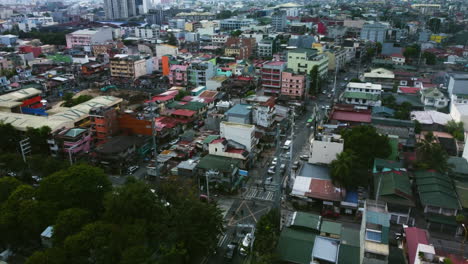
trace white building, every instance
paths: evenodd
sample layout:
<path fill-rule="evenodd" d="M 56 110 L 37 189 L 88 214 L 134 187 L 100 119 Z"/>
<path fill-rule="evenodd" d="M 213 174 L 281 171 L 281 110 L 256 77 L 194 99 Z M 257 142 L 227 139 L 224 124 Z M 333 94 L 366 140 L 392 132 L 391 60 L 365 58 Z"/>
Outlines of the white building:
<path fill-rule="evenodd" d="M 54 22 L 52 17 L 48 17 L 42 16 L 40 17 L 29 17 L 18 23 L 18 26 L 20 30 L 27 32 L 31 31 L 34 28 L 38 29 L 39 28 L 54 25 L 58 23 Z"/>
<path fill-rule="evenodd" d="M 251 152 L 255 147 L 258 142 L 255 136 L 255 127 L 254 125 L 226 122 L 222 121 L 220 125 L 220 136 L 229 140 L 232 140 L 236 142 L 245 146 L 247 151 Z"/>
<path fill-rule="evenodd" d="M 214 35 L 210 37 L 213 45 L 217 46 L 221 46 L 225 45 L 226 42 L 229 37 L 229 35 Z"/>
<path fill-rule="evenodd" d="M 67 34 L 66 37 L 67 48 L 81 47 L 86 46 L 90 46 L 94 44 L 105 44 L 105 43 L 113 40 L 112 28 L 108 27 L 101 27 L 103 28 L 77 30 L 77 31 Z"/>
<path fill-rule="evenodd" d="M 327 134 L 316 137 L 312 136 L 310 140 L 310 144 L 309 161 L 307 162 L 314 164 L 331 164 L 332 161 L 336 159 L 336 156 L 342 152 L 344 148 L 344 142 L 340 135 L 332 134 Z"/>
<path fill-rule="evenodd" d="M 159 39 L 161 34 L 160 27 L 160 26 L 153 24 L 155 25 L 144 27 L 135 27 L 134 30 L 134 36 L 138 38 L 145 39 Z"/>
<path fill-rule="evenodd" d="M 342 101 L 348 104 L 360 105 L 367 106 L 381 106 L 381 101 L 382 85 L 378 84 L 366 83 L 362 83 L 350 82 L 347 86 L 345 91 L 342 96 Z"/>

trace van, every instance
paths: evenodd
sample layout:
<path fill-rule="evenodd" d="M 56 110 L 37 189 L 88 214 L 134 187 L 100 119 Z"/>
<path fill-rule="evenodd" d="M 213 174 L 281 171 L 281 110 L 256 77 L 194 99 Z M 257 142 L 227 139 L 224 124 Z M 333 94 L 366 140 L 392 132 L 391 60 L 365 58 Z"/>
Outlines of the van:
<path fill-rule="evenodd" d="M 241 256 L 245 256 L 247 255 L 252 243 L 253 237 L 252 233 L 247 233 L 242 242 L 242 244 L 239 249 L 239 253 Z"/>
<path fill-rule="evenodd" d="M 285 149 L 289 149 L 292 141 L 290 140 L 286 140 L 282 148 Z"/>

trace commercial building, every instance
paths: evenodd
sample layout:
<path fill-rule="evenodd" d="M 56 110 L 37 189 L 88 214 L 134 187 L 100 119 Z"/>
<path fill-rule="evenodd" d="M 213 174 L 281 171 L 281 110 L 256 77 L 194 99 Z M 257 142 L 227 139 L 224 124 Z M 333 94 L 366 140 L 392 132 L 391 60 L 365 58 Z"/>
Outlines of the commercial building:
<path fill-rule="evenodd" d="M 275 40 L 271 38 L 267 39 L 264 39 L 260 41 L 257 45 L 257 56 L 260 57 L 272 57 L 274 52 L 275 52 Z"/>
<path fill-rule="evenodd" d="M 220 21 L 220 29 L 226 31 L 238 30 L 242 28 L 240 27 L 247 27 L 251 25 L 256 23 L 257 22 L 253 19 L 242 19 L 233 18 L 229 19 L 225 19 Z"/>
<path fill-rule="evenodd" d="M 378 84 L 366 83 L 360 83 L 350 82 L 347 86 L 345 91 L 342 95 L 342 100 L 348 104 L 360 105 L 367 106 L 381 106 L 381 100 L 382 86 Z"/>
<path fill-rule="evenodd" d="M 326 76 L 328 72 L 328 57 L 324 54 L 318 54 L 317 50 L 309 49 L 296 49 L 288 51 L 287 56 L 287 68 L 292 69 L 294 73 L 305 74 L 309 74 L 313 67 L 317 65 L 319 74 L 322 78 Z"/>
<path fill-rule="evenodd" d="M 384 43 L 385 39 L 386 39 L 387 31 L 388 27 L 386 25 L 379 23 L 374 23 L 370 24 L 364 24 L 361 30 L 361 33 L 360 38 L 364 40 L 368 40 L 373 42 L 377 42 Z"/>
<path fill-rule="evenodd" d="M 286 67 L 287 63 L 283 61 L 271 61 L 273 62 L 268 62 L 263 65 L 261 72 L 262 87 L 264 91 L 264 93 L 278 96 L 281 92 L 281 86 L 282 74 Z"/>
<path fill-rule="evenodd" d="M 93 141 L 95 145 L 99 145 L 104 143 L 108 141 L 108 139 L 115 135 L 119 129 L 117 118 L 117 113 L 115 107 L 98 107 L 90 110 L 89 115 L 91 131 L 93 134 Z"/>
<path fill-rule="evenodd" d="M 283 71 L 281 77 L 282 81 L 281 82 L 281 94 L 288 97 L 297 99 L 302 97 L 308 89 L 310 85 L 310 83 L 308 80 L 307 75 L 303 75 L 295 74 L 291 72 L 287 71 Z"/>
<path fill-rule="evenodd" d="M 150 26 L 140 27 L 135 27 L 134 30 L 134 36 L 138 38 L 145 39 L 159 39 L 161 34 L 160 27 L 160 26 L 154 24 Z"/>
<path fill-rule="evenodd" d="M 21 20 L 18 24 L 19 29 L 26 32 L 30 32 L 33 28 L 36 29 L 40 29 L 38 28 L 54 25 L 58 23 L 54 22 L 53 18 L 51 17 L 39 16 L 41 17 L 27 17 Z"/>
<path fill-rule="evenodd" d="M 128 78 L 135 79 L 147 73 L 146 68 L 146 60 L 141 58 L 138 56 L 131 56 L 124 54 L 119 54 L 110 59 L 110 64 L 111 76 L 114 77 Z"/>
<path fill-rule="evenodd" d="M 11 46 L 16 45 L 16 44 L 18 37 L 19 36 L 9 34 L 7 35 L 0 35 L 0 44 L 2 44 L 7 46 Z"/>
<path fill-rule="evenodd" d="M 286 24 L 286 12 L 278 10 L 279 11 L 275 11 L 271 17 L 271 22 L 272 30 L 275 32 L 282 32 L 285 30 Z"/>
<path fill-rule="evenodd" d="M 219 34 L 217 35 L 215 35 L 211 36 L 211 40 L 213 45 L 218 46 L 224 46 L 227 41 L 229 37 L 229 35 Z"/>
<path fill-rule="evenodd" d="M 108 27 L 101 27 L 103 28 L 92 29 L 88 29 L 80 30 L 67 34 L 66 37 L 67 48 L 72 48 L 79 47 L 90 46 L 94 44 L 104 44 L 113 40 L 112 33 L 112 28 Z"/>

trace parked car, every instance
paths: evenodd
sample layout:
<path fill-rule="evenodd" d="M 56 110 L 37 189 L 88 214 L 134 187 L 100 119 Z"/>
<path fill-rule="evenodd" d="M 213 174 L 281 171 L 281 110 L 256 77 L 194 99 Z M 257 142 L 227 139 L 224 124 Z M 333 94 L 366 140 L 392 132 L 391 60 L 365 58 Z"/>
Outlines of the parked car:
<path fill-rule="evenodd" d="M 246 256 L 248 253 L 250 249 L 253 238 L 253 234 L 251 233 L 247 233 L 242 242 L 242 244 L 239 249 L 239 252 L 241 256 Z"/>
<path fill-rule="evenodd" d="M 268 174 L 274 174 L 275 172 L 275 170 L 276 166 L 270 166 L 268 170 Z"/>
<path fill-rule="evenodd" d="M 273 177 L 269 176 L 271 177 L 268 177 L 266 178 L 265 183 L 269 184 L 272 183 L 273 179 Z"/>
<path fill-rule="evenodd" d="M 132 174 L 139 169 L 139 166 L 137 165 L 133 166 L 130 166 L 128 169 L 128 174 L 132 175 L 130 174 Z"/>
<path fill-rule="evenodd" d="M 273 158 L 273 159 L 271 163 L 272 165 L 276 165 L 277 163 L 277 157 Z"/>
<path fill-rule="evenodd" d="M 233 260 L 238 244 L 236 242 L 232 242 L 228 244 L 227 247 L 224 257 L 227 262 L 231 262 Z"/>
<path fill-rule="evenodd" d="M 307 155 L 301 155 L 300 158 L 302 160 L 308 160 L 309 158 L 309 156 Z"/>
<path fill-rule="evenodd" d="M 295 161 L 292 166 L 293 171 L 294 170 L 297 170 L 299 168 L 300 164 L 300 162 L 299 161 Z"/>
<path fill-rule="evenodd" d="M 281 164 L 280 169 L 281 172 L 284 173 L 286 169 L 286 164 Z"/>
<path fill-rule="evenodd" d="M 179 142 L 179 138 L 177 138 L 169 142 L 170 145 L 174 145 L 178 143 Z"/>

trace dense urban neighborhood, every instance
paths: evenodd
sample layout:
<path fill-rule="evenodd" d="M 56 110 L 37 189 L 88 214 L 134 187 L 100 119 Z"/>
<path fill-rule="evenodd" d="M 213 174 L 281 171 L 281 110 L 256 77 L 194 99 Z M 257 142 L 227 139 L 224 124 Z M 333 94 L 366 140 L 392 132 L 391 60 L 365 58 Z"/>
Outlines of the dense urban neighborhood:
<path fill-rule="evenodd" d="M 468 146 L 468 24 L 468 8 L 466 0 L 281 1 L 147 0 L 1 0 L 0 5 L 0 264 L 213 264 L 224 263 L 249 264 L 468 264 Z"/>

